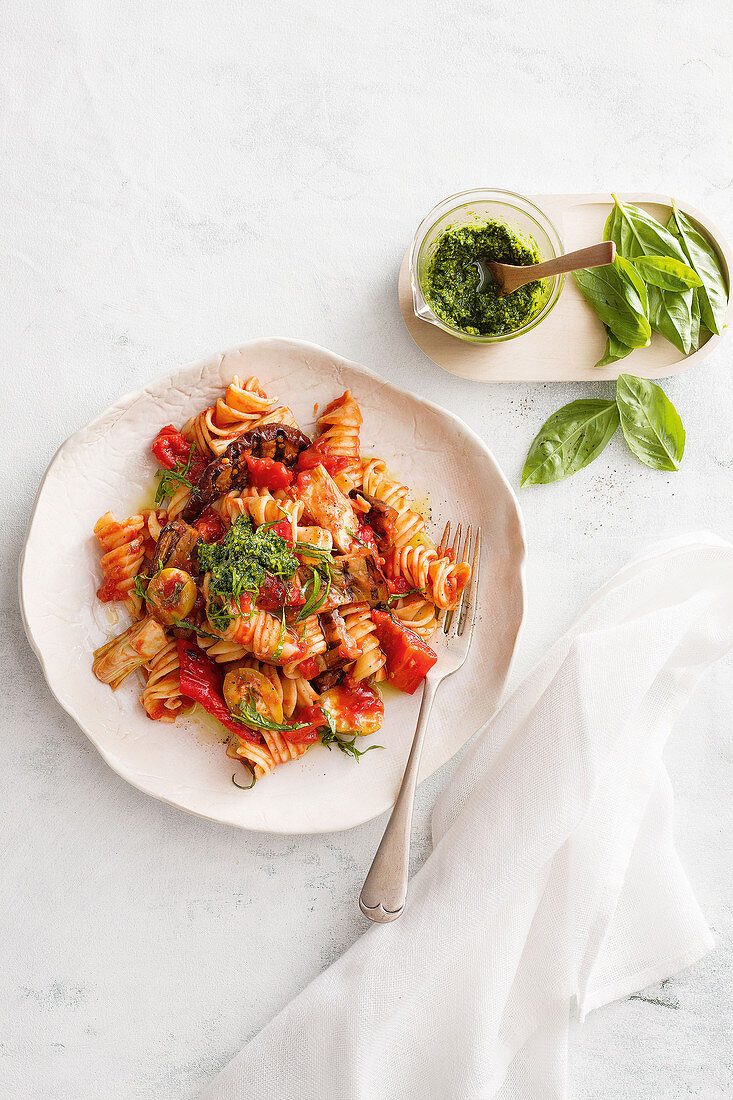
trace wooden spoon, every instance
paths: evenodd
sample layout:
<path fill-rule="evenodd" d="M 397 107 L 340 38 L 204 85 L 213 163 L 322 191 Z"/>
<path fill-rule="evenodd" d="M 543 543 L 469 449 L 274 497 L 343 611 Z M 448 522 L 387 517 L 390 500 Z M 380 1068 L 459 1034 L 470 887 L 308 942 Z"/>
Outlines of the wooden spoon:
<path fill-rule="evenodd" d="M 537 264 L 522 266 L 502 264 L 479 257 L 472 261 L 479 274 L 478 292 L 493 288 L 497 296 L 507 296 L 522 286 L 530 282 L 566 272 L 607 265 L 613 263 L 616 251 L 615 244 L 611 241 L 607 241 L 562 255 Z"/>

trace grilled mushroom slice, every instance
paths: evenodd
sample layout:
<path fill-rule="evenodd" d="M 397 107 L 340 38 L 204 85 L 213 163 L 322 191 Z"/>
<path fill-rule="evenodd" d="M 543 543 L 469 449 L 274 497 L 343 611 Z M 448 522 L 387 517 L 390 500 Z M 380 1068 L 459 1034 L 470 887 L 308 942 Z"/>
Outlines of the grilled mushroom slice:
<path fill-rule="evenodd" d="M 153 561 L 153 566 L 156 571 L 167 568 L 180 569 L 190 572 L 192 564 L 196 564 L 193 553 L 200 536 L 198 531 L 185 522 L 174 520 L 167 524 L 161 531 L 157 541 Z"/>
<path fill-rule="evenodd" d="M 364 518 L 366 523 L 372 528 L 379 548 L 384 550 L 391 545 L 394 541 L 398 516 L 397 510 L 383 501 L 358 489 L 354 489 L 348 495 L 358 503 L 363 501 L 367 508 Z"/>
<path fill-rule="evenodd" d="M 324 634 L 329 652 L 335 649 L 343 658 L 353 660 L 359 655 L 359 649 L 355 639 L 348 630 L 343 618 L 337 609 L 331 609 L 319 615 L 320 624 Z"/>
<path fill-rule="evenodd" d="M 197 487 L 182 512 L 183 520 L 190 521 L 196 519 L 204 509 L 218 497 L 231 491 L 241 490 L 249 484 L 249 473 L 246 457 L 268 458 L 290 467 L 294 466 L 301 451 L 310 446 L 310 439 L 298 429 L 280 424 L 267 424 L 242 434 L 228 446 L 221 457 L 213 461 L 205 468 Z"/>

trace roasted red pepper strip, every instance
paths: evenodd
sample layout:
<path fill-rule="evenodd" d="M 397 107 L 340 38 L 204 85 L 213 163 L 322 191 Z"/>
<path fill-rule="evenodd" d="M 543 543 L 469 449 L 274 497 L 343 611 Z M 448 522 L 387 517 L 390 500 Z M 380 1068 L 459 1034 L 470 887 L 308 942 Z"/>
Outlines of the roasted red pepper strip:
<path fill-rule="evenodd" d="M 372 618 L 380 645 L 385 655 L 389 681 L 398 689 L 409 694 L 413 694 L 437 659 L 437 654 L 416 634 L 401 622 L 385 612 L 373 609 Z"/>
<path fill-rule="evenodd" d="M 167 425 L 161 429 L 152 444 L 152 452 L 161 466 L 167 469 L 173 469 L 179 462 L 185 464 L 190 454 L 191 445 L 173 425 Z"/>
<path fill-rule="evenodd" d="M 179 639 L 177 644 L 180 668 L 180 684 L 182 694 L 193 701 L 201 704 L 205 710 L 218 720 L 228 729 L 243 739 L 256 744 L 262 743 L 261 736 L 232 718 L 224 700 L 222 692 L 222 675 L 216 665 L 194 644 L 184 639 Z"/>

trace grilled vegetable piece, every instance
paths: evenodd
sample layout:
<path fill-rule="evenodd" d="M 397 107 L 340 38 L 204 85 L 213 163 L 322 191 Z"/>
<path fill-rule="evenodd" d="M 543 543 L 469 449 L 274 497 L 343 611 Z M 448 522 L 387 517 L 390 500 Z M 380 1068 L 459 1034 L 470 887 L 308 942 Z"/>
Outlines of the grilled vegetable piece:
<path fill-rule="evenodd" d="M 242 434 L 227 447 L 223 455 L 209 464 L 203 472 L 196 490 L 192 495 L 182 513 L 183 519 L 190 522 L 218 497 L 229 492 L 243 489 L 250 483 L 250 475 L 247 461 L 248 457 L 272 459 L 288 467 L 294 466 L 301 451 L 310 446 L 310 440 L 299 429 L 280 424 L 267 424 Z"/>
<path fill-rule="evenodd" d="M 180 569 L 190 572 L 193 560 L 193 553 L 200 536 L 198 530 L 179 520 L 174 520 L 166 525 L 162 530 L 158 538 L 153 559 L 153 568 L 158 571 L 167 568 Z"/>
<path fill-rule="evenodd" d="M 349 633 L 344 620 L 337 609 L 331 609 L 319 615 L 319 619 L 329 651 L 335 650 L 342 659 L 354 660 L 359 654 L 359 648 L 353 636 Z M 330 666 L 332 662 L 327 662 Z"/>
<path fill-rule="evenodd" d="M 318 675 L 311 683 L 314 689 L 320 694 L 324 693 L 338 684 L 343 679 L 345 672 L 343 668 L 334 668 L 325 671 Z"/>
<path fill-rule="evenodd" d="M 181 569 L 168 567 L 162 570 L 150 580 L 146 593 L 148 604 L 157 620 L 165 625 L 174 625 L 177 620 L 185 619 L 191 611 L 195 603 L 197 595 L 196 584 L 189 573 Z"/>
<path fill-rule="evenodd" d="M 164 628 L 150 615 L 142 620 L 134 624 L 124 632 L 101 647 L 94 651 L 93 672 L 100 681 L 108 683 L 114 691 L 128 675 L 152 659 L 168 643 Z"/>
<path fill-rule="evenodd" d="M 354 543 L 353 537 L 357 529 L 358 519 L 352 503 L 341 491 L 322 464 L 300 473 L 297 479 L 295 491 L 296 498 L 303 502 L 305 514 L 317 525 L 330 532 L 335 547 L 345 554 L 353 549 Z"/>
<path fill-rule="evenodd" d="M 275 687 L 265 676 L 253 669 L 243 667 L 229 671 L 224 678 L 223 693 L 225 701 L 230 711 L 246 723 L 247 714 L 241 710 L 240 703 L 253 714 L 258 715 L 272 723 L 279 725 L 283 723 L 283 707 Z"/>
<path fill-rule="evenodd" d="M 349 554 L 334 558 L 331 563 L 333 579 L 332 589 L 348 597 L 348 603 L 367 603 L 372 607 L 386 603 L 390 595 L 388 583 L 377 561 L 372 554 L 364 555 Z"/>
<path fill-rule="evenodd" d="M 398 514 L 397 510 L 379 499 L 358 489 L 353 489 L 349 495 L 358 504 L 363 501 L 367 507 L 363 518 L 372 530 L 375 536 L 380 549 L 386 549 L 394 543 Z"/>
<path fill-rule="evenodd" d="M 351 733 L 365 735 L 378 731 L 382 726 L 384 711 L 383 701 L 377 690 L 363 683 L 358 684 L 344 684 L 331 688 L 320 697 L 318 705 L 328 713 L 333 732 L 340 734 Z"/>

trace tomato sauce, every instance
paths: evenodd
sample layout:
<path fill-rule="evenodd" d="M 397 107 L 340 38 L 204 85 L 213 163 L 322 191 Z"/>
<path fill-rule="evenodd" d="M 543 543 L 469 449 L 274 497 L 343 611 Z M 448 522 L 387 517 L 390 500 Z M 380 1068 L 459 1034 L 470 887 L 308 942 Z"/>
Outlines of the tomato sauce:
<path fill-rule="evenodd" d="M 377 717 L 382 718 L 384 711 L 383 702 L 380 695 L 372 688 L 364 683 L 345 680 L 343 684 L 332 689 L 329 695 L 329 701 L 332 701 L 340 716 L 349 727 L 355 729 L 360 729 L 366 724 L 371 724 Z"/>
<path fill-rule="evenodd" d="M 329 451 L 328 445 L 321 440 L 317 441 L 300 453 L 298 460 L 298 470 L 305 470 L 314 468 L 321 464 L 332 477 L 349 466 L 351 461 L 348 457 L 335 455 Z"/>
<path fill-rule="evenodd" d="M 224 525 L 220 517 L 213 507 L 209 506 L 200 515 L 193 525 L 206 543 L 212 543 L 217 542 L 225 536 L 226 532 Z"/>
<path fill-rule="evenodd" d="M 250 483 L 253 487 L 273 491 L 288 488 L 293 482 L 293 472 L 282 463 L 269 458 L 259 458 L 251 456 L 245 456 L 250 477 Z"/>

